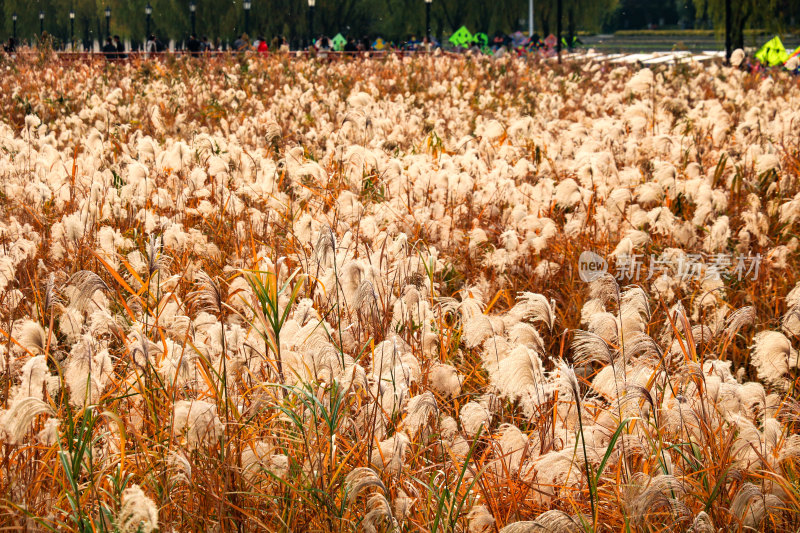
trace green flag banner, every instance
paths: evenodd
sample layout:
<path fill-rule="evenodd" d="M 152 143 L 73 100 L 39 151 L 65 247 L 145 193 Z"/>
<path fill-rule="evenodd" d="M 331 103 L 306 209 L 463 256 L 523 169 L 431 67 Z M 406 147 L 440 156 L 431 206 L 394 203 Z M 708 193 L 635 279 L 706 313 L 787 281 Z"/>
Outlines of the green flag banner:
<path fill-rule="evenodd" d="M 789 56 L 781 40 L 777 35 L 775 37 L 763 45 L 761 49 L 755 54 L 756 59 L 760 61 L 763 64 L 770 66 L 774 66 L 782 64 L 789 58 Z"/>
<path fill-rule="evenodd" d="M 342 51 L 347 41 L 339 32 L 332 40 L 333 47 L 335 51 Z"/>
<path fill-rule="evenodd" d="M 478 45 L 483 53 L 491 53 L 491 49 L 489 46 L 489 41 L 488 36 L 484 33 L 480 32 L 473 35 L 473 42 Z"/>
<path fill-rule="evenodd" d="M 462 26 L 451 36 L 449 40 L 454 46 L 469 47 L 471 42 L 473 42 L 473 36 L 465 26 Z"/>

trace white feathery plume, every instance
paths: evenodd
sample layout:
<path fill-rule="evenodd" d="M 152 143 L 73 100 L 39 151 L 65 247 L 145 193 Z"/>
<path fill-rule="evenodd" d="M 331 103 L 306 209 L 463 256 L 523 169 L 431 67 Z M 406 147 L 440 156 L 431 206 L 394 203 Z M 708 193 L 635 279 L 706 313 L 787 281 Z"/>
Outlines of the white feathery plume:
<path fill-rule="evenodd" d="M 495 520 L 487 508 L 483 505 L 476 505 L 472 507 L 467 515 L 467 519 L 469 522 L 468 533 L 488 533 L 493 530 Z"/>
<path fill-rule="evenodd" d="M 416 499 L 411 497 L 402 489 L 398 489 L 396 495 L 393 500 L 393 510 L 395 519 L 402 522 L 408 518 L 412 507 Z"/>
<path fill-rule="evenodd" d="M 314 249 L 315 260 L 322 265 L 327 265 L 328 259 L 335 256 L 337 245 L 336 240 L 336 236 L 333 231 L 329 226 L 320 229 Z"/>
<path fill-rule="evenodd" d="M 369 462 L 376 468 L 385 470 L 389 474 L 396 474 L 400 472 L 404 463 L 407 449 L 411 441 L 407 435 L 403 432 L 399 432 L 379 443 L 377 449 L 372 449 L 372 454 Z"/>
<path fill-rule="evenodd" d="M 597 299 L 604 303 L 616 300 L 619 293 L 619 286 L 615 278 L 610 274 L 607 273 L 594 280 L 589 284 L 590 296 L 591 299 Z"/>
<path fill-rule="evenodd" d="M 493 417 L 491 412 L 483 405 L 475 401 L 470 401 L 461 408 L 459 416 L 463 430 L 468 437 L 475 437 L 482 428 L 485 429 L 490 424 Z"/>
<path fill-rule="evenodd" d="M 383 492 L 384 494 L 388 494 L 388 490 L 378 475 L 373 469 L 366 467 L 356 467 L 345 477 L 345 492 L 347 495 L 347 503 L 352 504 L 363 491 L 371 487 L 376 488 Z"/>
<path fill-rule="evenodd" d="M 731 510 L 732 514 L 742 520 L 745 528 L 752 530 L 759 530 L 764 520 L 769 516 L 780 524 L 782 521 L 779 516 L 785 506 L 779 497 L 773 494 L 763 493 L 761 489 L 753 483 L 745 482 L 737 492 L 731 505 Z"/>
<path fill-rule="evenodd" d="M 527 392 L 533 390 L 538 394 L 546 382 L 540 357 L 537 352 L 523 345 L 517 345 L 506 357 L 499 361 L 495 369 L 489 366 L 491 382 L 501 395 L 513 400 L 522 396 Z"/>
<path fill-rule="evenodd" d="M 70 402 L 75 406 L 80 406 L 89 403 L 97 403 L 103 390 L 108 382 L 113 371 L 113 364 L 107 349 L 98 350 L 91 337 L 87 336 L 74 346 L 67 360 L 64 378 L 70 392 Z"/>
<path fill-rule="evenodd" d="M 275 449 L 270 443 L 263 441 L 257 441 L 246 446 L 242 453 L 241 459 L 243 475 L 250 483 L 255 483 L 259 478 L 258 474 L 261 469 L 268 473 L 263 477 L 270 480 L 272 476 L 284 479 L 289 469 L 289 461 L 287 456 L 279 453 L 275 453 Z"/>
<path fill-rule="evenodd" d="M 594 314 L 607 312 L 603 300 L 594 298 L 586 301 L 581 308 L 581 318 L 580 322 L 582 326 L 586 327 Z"/>
<path fill-rule="evenodd" d="M 223 434 L 224 425 L 217 416 L 217 408 L 215 404 L 200 400 L 190 401 L 182 400 L 174 404 L 173 434 L 179 434 L 185 430 L 187 435 L 187 445 L 191 448 L 213 443 Z"/>
<path fill-rule="evenodd" d="M 775 169 L 779 168 L 780 164 L 780 160 L 776 155 L 772 154 L 764 154 L 759 157 L 756 162 L 755 170 L 758 175 L 761 175 Z"/>
<path fill-rule="evenodd" d="M 530 321 L 531 323 L 542 322 L 552 331 L 555 321 L 555 303 L 553 299 L 549 300 L 541 294 L 529 292 L 523 292 L 518 295 L 517 302 L 515 306 L 508 312 L 508 316 L 513 317 L 518 321 Z"/>
<path fill-rule="evenodd" d="M 35 397 L 23 397 L 13 401 L 7 410 L 0 410 L 0 427 L 5 435 L 8 442 L 13 445 L 21 443 L 26 434 L 36 417 L 41 414 L 54 415 L 55 413 L 51 407 L 40 399 Z"/>
<path fill-rule="evenodd" d="M 573 361 L 577 365 L 582 366 L 597 362 L 614 366 L 620 354 L 611 347 L 605 339 L 594 333 L 581 330 L 575 330 L 573 334 L 573 340 L 571 345 Z"/>
<path fill-rule="evenodd" d="M 717 531 L 709 515 L 705 511 L 701 511 L 695 516 L 688 533 L 716 533 Z"/>
<path fill-rule="evenodd" d="M 471 318 L 464 324 L 462 338 L 464 339 L 465 345 L 469 348 L 477 347 L 484 341 L 492 335 L 500 333 L 495 331 L 492 321 L 488 315 L 480 314 Z"/>
<path fill-rule="evenodd" d="M 150 533 L 158 529 L 158 510 L 155 504 L 142 490 L 139 485 L 134 484 L 123 491 L 121 500 L 122 504 L 120 511 L 115 520 L 116 525 L 122 533 Z"/>
<path fill-rule="evenodd" d="M 556 383 L 560 394 L 559 403 L 563 405 L 574 402 L 579 417 L 582 411 L 580 388 L 575 371 L 563 360 L 557 360 L 555 366 L 557 372 Z M 567 398 L 563 398 L 566 394 Z"/>
<path fill-rule="evenodd" d="M 43 354 L 47 344 L 47 334 L 42 326 L 38 323 L 31 320 L 27 320 L 22 325 L 18 337 L 18 343 L 35 355 Z"/>
<path fill-rule="evenodd" d="M 620 300 L 620 306 L 623 310 L 623 314 L 630 311 L 634 311 L 640 315 L 645 322 L 649 321 L 651 316 L 651 311 L 647 295 L 641 287 L 637 286 L 633 286 L 626 289 L 622 294 Z"/>
<path fill-rule="evenodd" d="M 616 316 L 608 312 L 603 311 L 591 315 L 587 324 L 588 331 L 598 336 L 612 344 L 619 344 L 619 324 Z"/>
<path fill-rule="evenodd" d="M 523 521 L 511 523 L 500 530 L 500 533 L 579 533 L 585 530 L 578 521 L 560 510 L 553 509 L 543 513 L 533 521 Z"/>
<path fill-rule="evenodd" d="M 729 220 L 727 216 L 720 216 L 714 223 L 709 232 L 703 244 L 704 250 L 709 253 L 714 253 L 723 251 L 726 247 L 731 235 L 731 231 L 729 225 Z"/>
<path fill-rule="evenodd" d="M 755 335 L 751 353 L 751 363 L 756 369 L 758 378 L 769 385 L 782 388 L 788 385 L 785 376 L 791 368 L 797 367 L 798 352 L 792 347 L 788 338 L 780 332 L 774 331 L 764 331 Z"/>
<path fill-rule="evenodd" d="M 72 275 L 68 282 L 76 288 L 71 299 L 70 305 L 76 309 L 82 312 L 86 311 L 88 305 L 96 291 L 110 291 L 109 287 L 96 273 L 86 270 L 82 270 Z"/>
<path fill-rule="evenodd" d="M 446 398 L 450 398 L 458 396 L 461 391 L 461 378 L 456 368 L 451 365 L 440 363 L 435 363 L 431 369 L 429 375 L 429 380 L 431 388 Z"/>
<path fill-rule="evenodd" d="M 632 517 L 635 523 L 645 527 L 651 520 L 655 523 L 664 524 L 666 520 L 674 520 L 678 522 L 692 518 L 693 514 L 680 498 L 686 491 L 685 485 L 671 475 L 658 475 L 651 477 L 641 473 L 636 473 L 627 491 L 626 497 L 630 502 Z"/>
<path fill-rule="evenodd" d="M 521 468 L 520 474 L 524 479 L 538 483 L 540 489 L 545 491 L 552 492 L 554 487 L 563 486 L 573 487 L 580 483 L 581 477 L 581 467 L 574 462 L 575 456 L 573 449 L 565 449 L 558 451 L 551 451 L 535 458 L 531 461 L 526 462 Z"/>
<path fill-rule="evenodd" d="M 432 392 L 428 391 L 414 397 L 409 400 L 406 408 L 407 414 L 404 420 L 404 427 L 410 435 L 414 436 L 421 429 L 430 423 L 430 418 L 438 412 L 437 402 Z"/>
<path fill-rule="evenodd" d="M 59 430 L 60 420 L 56 418 L 48 418 L 45 422 L 43 428 L 37 435 L 37 440 L 46 446 L 53 446 L 58 441 L 59 435 L 58 428 Z"/>
<path fill-rule="evenodd" d="M 523 344 L 539 353 L 545 353 L 545 349 L 544 342 L 536 329 L 532 325 L 525 323 L 517 323 L 509 328 L 507 335 L 509 341 L 513 344 Z"/>
<path fill-rule="evenodd" d="M 20 398 L 33 397 L 43 400 L 43 390 L 46 386 L 50 392 L 51 384 L 51 379 L 54 378 L 58 384 L 58 378 L 50 375 L 48 370 L 46 357 L 43 354 L 38 356 L 28 359 L 23 366 L 21 371 L 20 384 L 15 387 L 11 394 L 11 398 L 12 402 Z"/>
<path fill-rule="evenodd" d="M 756 316 L 755 311 L 755 307 L 751 306 L 746 306 L 736 310 L 727 317 L 722 333 L 726 342 L 730 343 L 742 327 L 754 324 Z M 785 324 L 785 316 L 784 318 L 784 326 Z"/>
<path fill-rule="evenodd" d="M 499 459 L 506 465 L 510 473 L 516 473 L 519 469 L 524 455 L 529 445 L 529 439 L 521 430 L 512 424 L 503 424 L 499 429 L 499 436 L 496 441 L 499 448 Z"/>
<path fill-rule="evenodd" d="M 744 51 L 740 48 L 736 48 L 732 53 L 730 58 L 730 62 L 731 66 L 737 68 L 741 66 L 744 61 L 746 56 Z"/>
<path fill-rule="evenodd" d="M 555 201 L 557 205 L 563 208 L 568 208 L 573 207 L 581 202 L 582 197 L 580 188 L 576 181 L 571 178 L 567 178 L 558 184 L 555 189 Z"/>
<path fill-rule="evenodd" d="M 369 498 L 367 504 L 368 511 L 361 522 L 361 525 L 365 533 L 378 533 L 381 523 L 388 523 L 389 530 L 393 530 L 397 528 L 397 523 L 392 513 L 391 505 L 385 495 L 380 493 L 374 493 Z"/>
<path fill-rule="evenodd" d="M 628 81 L 627 86 L 631 91 L 638 94 L 642 94 L 648 92 L 654 84 L 654 76 L 652 71 L 648 68 L 644 68 L 640 70 Z"/>

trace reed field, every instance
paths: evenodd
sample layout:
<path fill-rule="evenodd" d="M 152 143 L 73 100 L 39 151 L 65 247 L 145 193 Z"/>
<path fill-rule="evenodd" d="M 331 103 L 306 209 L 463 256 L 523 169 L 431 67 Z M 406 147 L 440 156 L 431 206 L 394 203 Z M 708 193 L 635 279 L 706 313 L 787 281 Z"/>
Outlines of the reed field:
<path fill-rule="evenodd" d="M 800 78 L 779 70 L 751 73 L 718 64 L 636 67 L 577 61 L 430 55 L 333 60 L 273 55 L 86 63 L 24 53 L 0 64 L 0 530 L 99 532 L 632 532 L 797 531 L 800 526 L 800 238 Z"/>

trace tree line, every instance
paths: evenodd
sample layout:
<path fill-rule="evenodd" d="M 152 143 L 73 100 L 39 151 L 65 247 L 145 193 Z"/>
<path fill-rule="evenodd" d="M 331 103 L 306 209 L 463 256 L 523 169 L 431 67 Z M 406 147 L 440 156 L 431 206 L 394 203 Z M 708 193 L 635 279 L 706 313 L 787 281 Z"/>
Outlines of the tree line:
<path fill-rule="evenodd" d="M 581 31 L 594 32 L 651 27 L 714 28 L 725 34 L 732 47 L 741 46 L 745 29 L 754 27 L 781 30 L 796 26 L 800 18 L 800 0 L 535 0 L 535 31 L 542 36 L 557 32 L 559 25 L 563 36 L 572 36 Z M 110 8 L 109 31 L 123 38 L 141 42 L 145 37 L 147 21 L 144 9 L 149 2 L 152 9 L 149 28 L 163 39 L 184 40 L 191 31 L 190 0 L 39 0 L 0 0 L 1 27 L 6 37 L 13 33 L 12 14 L 17 13 L 16 32 L 20 39 L 33 39 L 42 29 L 65 42 L 73 35 L 76 41 L 100 40 L 106 36 L 106 7 Z M 425 35 L 425 0 L 317 0 L 311 21 L 308 0 L 252 0 L 247 22 L 250 35 L 283 36 L 293 43 L 303 43 L 309 36 L 312 23 L 315 35 L 381 36 L 386 39 L 401 40 L 411 35 Z M 430 11 L 431 34 L 441 40 L 464 24 L 473 32 L 481 31 L 489 35 L 527 29 L 528 0 L 432 0 Z M 243 1 L 194 0 L 196 7 L 196 30 L 198 34 L 229 41 L 246 30 Z M 70 9 L 75 11 L 74 22 L 69 19 Z"/>

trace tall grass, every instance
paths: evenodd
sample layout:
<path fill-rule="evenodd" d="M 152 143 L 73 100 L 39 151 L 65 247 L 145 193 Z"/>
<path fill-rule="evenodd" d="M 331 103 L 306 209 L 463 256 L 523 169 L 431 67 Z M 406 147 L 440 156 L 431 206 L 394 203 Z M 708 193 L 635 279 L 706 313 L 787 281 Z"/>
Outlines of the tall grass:
<path fill-rule="evenodd" d="M 0 201 L 0 523 L 11 530 L 90 531 L 151 531 L 154 512 L 161 531 L 717 531 L 784 531 L 798 528 L 797 343 L 797 196 L 800 192 L 800 136 L 793 127 L 800 84 L 784 73 L 744 73 L 719 67 L 657 67 L 640 91 L 632 68 L 582 63 L 549 64 L 534 58 L 389 58 L 334 62 L 250 56 L 126 64 L 66 64 L 27 57 L 23 52 L 0 81 Z M 643 264 L 639 279 L 585 285 L 576 269 L 581 251 L 594 250 L 619 267 L 627 240 L 635 254 L 762 254 L 759 274 L 714 285 Z"/>

